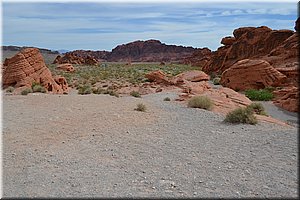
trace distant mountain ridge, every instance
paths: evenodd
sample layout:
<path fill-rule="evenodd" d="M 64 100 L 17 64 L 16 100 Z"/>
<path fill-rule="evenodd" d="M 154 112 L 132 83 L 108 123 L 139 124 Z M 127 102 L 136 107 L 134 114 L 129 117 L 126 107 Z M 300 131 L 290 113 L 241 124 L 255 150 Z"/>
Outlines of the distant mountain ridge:
<path fill-rule="evenodd" d="M 26 48 L 32 48 L 32 47 L 26 46 L 21 46 L 23 47 L 10 45 L 8 46 L 2 46 L 2 50 L 5 51 L 20 51 Z M 42 48 L 38 48 L 39 50 L 41 53 L 56 54 L 60 54 L 60 52 L 58 51 L 48 49 Z M 34 47 L 35 48 L 36 48 L 38 47 Z"/>

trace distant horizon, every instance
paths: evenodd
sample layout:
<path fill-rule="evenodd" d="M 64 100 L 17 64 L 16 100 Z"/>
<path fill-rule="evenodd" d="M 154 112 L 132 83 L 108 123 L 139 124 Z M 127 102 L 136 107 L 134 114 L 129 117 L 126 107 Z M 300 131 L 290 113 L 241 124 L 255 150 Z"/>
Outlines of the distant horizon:
<path fill-rule="evenodd" d="M 253 26 L 251 27 L 267 26 L 272 29 L 276 30 L 283 29 L 294 30 L 295 22 L 297 18 L 297 3 L 289 2 L 282 3 L 278 2 L 255 3 L 247 2 L 237 2 L 217 3 L 199 2 L 177 3 L 124 3 L 120 4 L 114 3 L 94 3 L 89 2 L 85 3 L 40 3 L 36 2 L 24 3 L 11 3 L 3 2 L 3 46 L 30 46 L 53 50 L 66 50 L 70 51 L 77 50 L 110 51 L 118 45 L 125 44 L 139 40 L 145 41 L 151 39 L 158 40 L 168 45 L 173 45 L 197 48 L 208 48 L 213 51 L 222 46 L 220 42 L 223 37 L 232 36 L 232 33 L 236 28 Z"/>

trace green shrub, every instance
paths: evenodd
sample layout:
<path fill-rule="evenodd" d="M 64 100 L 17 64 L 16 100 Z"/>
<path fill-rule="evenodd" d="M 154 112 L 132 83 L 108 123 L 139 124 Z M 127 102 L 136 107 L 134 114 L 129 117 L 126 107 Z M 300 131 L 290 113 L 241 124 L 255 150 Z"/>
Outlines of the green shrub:
<path fill-rule="evenodd" d="M 168 101 L 172 100 L 168 97 L 164 98 L 164 101 Z"/>
<path fill-rule="evenodd" d="M 273 97 L 273 96 L 272 92 L 268 89 L 262 89 L 258 90 L 250 89 L 245 91 L 245 95 L 251 100 L 258 101 L 268 101 L 272 99 Z"/>
<path fill-rule="evenodd" d="M 130 92 L 130 95 L 134 97 L 139 98 L 141 97 L 140 93 L 137 91 L 134 91 Z"/>
<path fill-rule="evenodd" d="M 78 94 L 84 95 L 89 94 L 93 93 L 92 92 L 92 89 L 90 85 L 81 85 L 83 86 L 79 86 L 78 90 Z"/>
<path fill-rule="evenodd" d="M 213 84 L 215 85 L 219 85 L 220 83 L 221 78 L 217 77 L 213 79 Z"/>
<path fill-rule="evenodd" d="M 102 88 L 92 88 L 92 93 L 95 94 L 104 94 L 104 93 L 106 90 Z"/>
<path fill-rule="evenodd" d="M 21 95 L 26 95 L 33 92 L 31 88 L 28 88 L 24 89 L 21 93 Z"/>
<path fill-rule="evenodd" d="M 42 86 L 38 84 L 37 84 L 33 86 L 32 85 L 32 90 L 33 92 L 37 92 L 46 93 L 46 89 Z"/>
<path fill-rule="evenodd" d="M 255 116 L 252 114 L 254 114 L 252 109 L 246 107 L 244 108 L 238 108 L 228 113 L 227 114 L 224 120 L 225 122 L 232 123 L 240 123 L 253 124 L 251 125 L 257 124 L 257 120 Z"/>
<path fill-rule="evenodd" d="M 209 97 L 205 96 L 195 96 L 191 98 L 188 103 L 188 107 L 196 108 L 200 108 L 203 109 L 210 110 L 212 109 L 213 103 Z"/>
<path fill-rule="evenodd" d="M 137 103 L 137 108 L 136 108 L 133 110 L 144 112 L 146 111 L 146 106 L 144 104 L 140 103 L 138 105 Z"/>
<path fill-rule="evenodd" d="M 107 90 L 107 93 L 112 96 L 119 97 L 119 95 L 116 91 L 112 90 Z"/>
<path fill-rule="evenodd" d="M 266 113 L 264 108 L 262 104 L 260 103 L 251 103 L 251 104 L 246 107 L 250 109 L 253 111 L 253 112 L 259 115 L 264 115 L 268 116 L 267 113 Z"/>
<path fill-rule="evenodd" d="M 11 86 L 9 86 L 6 90 L 7 93 L 12 93 L 13 92 L 15 88 Z"/>

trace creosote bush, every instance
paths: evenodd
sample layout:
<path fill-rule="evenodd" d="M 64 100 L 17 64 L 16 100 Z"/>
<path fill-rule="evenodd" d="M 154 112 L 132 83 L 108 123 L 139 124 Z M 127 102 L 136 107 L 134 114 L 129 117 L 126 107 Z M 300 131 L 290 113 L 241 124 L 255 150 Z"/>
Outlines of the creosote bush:
<path fill-rule="evenodd" d="M 164 98 L 164 101 L 168 101 L 172 100 L 168 97 Z"/>
<path fill-rule="evenodd" d="M 248 107 L 243 107 L 245 108 L 238 108 L 228 113 L 227 114 L 224 120 L 224 122 L 233 123 L 240 123 L 253 124 L 251 125 L 257 124 L 257 120 L 252 109 Z"/>
<path fill-rule="evenodd" d="M 141 97 L 140 93 L 137 91 L 134 91 L 130 92 L 130 95 L 134 97 L 139 98 Z"/>
<path fill-rule="evenodd" d="M 217 77 L 213 79 L 213 84 L 215 85 L 219 85 L 220 83 L 220 79 L 222 78 Z"/>
<path fill-rule="evenodd" d="M 191 98 L 188 102 L 188 107 L 197 108 L 205 109 L 207 110 L 211 110 L 213 106 L 213 102 L 212 101 L 209 97 L 205 96 L 195 96 Z"/>
<path fill-rule="evenodd" d="M 33 92 L 31 88 L 28 88 L 24 89 L 21 93 L 21 95 L 26 95 Z"/>
<path fill-rule="evenodd" d="M 78 88 L 78 94 L 84 95 L 89 94 L 93 93 L 92 92 L 92 89 L 90 85 L 80 85 Z"/>
<path fill-rule="evenodd" d="M 33 92 L 37 92 L 46 93 L 46 90 L 43 86 L 39 85 L 34 85 L 32 88 Z"/>
<path fill-rule="evenodd" d="M 254 111 L 253 112 L 259 115 L 263 115 L 268 116 L 268 115 L 265 111 L 265 109 L 261 103 L 252 103 L 246 107 L 250 109 Z"/>
<path fill-rule="evenodd" d="M 273 97 L 272 90 L 270 88 L 266 88 L 264 89 L 257 90 L 253 89 L 250 89 L 245 91 L 245 95 L 251 100 L 256 101 L 268 101 L 272 99 Z"/>
<path fill-rule="evenodd" d="M 137 103 L 137 108 L 136 108 L 133 110 L 144 112 L 146 111 L 146 105 L 142 104 L 144 103 L 139 103 L 138 105 Z"/>
<path fill-rule="evenodd" d="M 7 93 L 12 93 L 13 92 L 15 88 L 11 86 L 9 86 L 6 90 Z"/>

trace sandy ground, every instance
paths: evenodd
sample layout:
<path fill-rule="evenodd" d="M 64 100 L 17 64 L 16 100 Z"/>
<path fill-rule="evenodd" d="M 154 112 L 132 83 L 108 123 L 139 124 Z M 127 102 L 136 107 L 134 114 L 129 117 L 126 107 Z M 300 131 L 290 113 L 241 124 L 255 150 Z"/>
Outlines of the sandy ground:
<path fill-rule="evenodd" d="M 3 96 L 3 197 L 204 197 L 270 197 L 298 197 L 297 162 L 298 158 L 297 127 L 283 127 L 274 124 L 262 123 L 255 125 L 230 125 L 222 122 L 225 117 L 205 110 L 189 108 L 173 100 L 177 97 L 174 92 L 146 95 L 141 98 L 127 97 L 115 97 L 104 95 L 63 95 L 31 94 L 27 96 Z M 146 112 L 135 111 L 136 104 L 142 102 L 148 107 Z M 170 102 L 162 101 L 167 96 L 172 98 Z"/>

